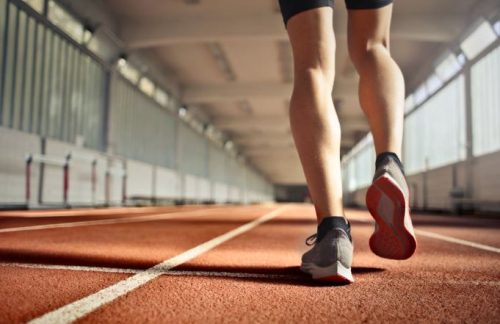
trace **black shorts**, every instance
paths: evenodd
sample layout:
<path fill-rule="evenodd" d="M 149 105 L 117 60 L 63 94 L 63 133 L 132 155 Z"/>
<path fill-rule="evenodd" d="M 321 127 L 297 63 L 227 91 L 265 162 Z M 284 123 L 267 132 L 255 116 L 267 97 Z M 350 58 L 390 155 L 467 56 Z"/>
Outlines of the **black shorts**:
<path fill-rule="evenodd" d="M 295 15 L 301 12 L 312 9 L 322 7 L 328 6 L 333 7 L 334 0 L 279 0 L 279 3 L 285 26 L 290 18 Z M 351 10 L 362 9 L 375 9 L 383 7 L 392 3 L 394 0 L 345 0 L 347 9 Z"/>

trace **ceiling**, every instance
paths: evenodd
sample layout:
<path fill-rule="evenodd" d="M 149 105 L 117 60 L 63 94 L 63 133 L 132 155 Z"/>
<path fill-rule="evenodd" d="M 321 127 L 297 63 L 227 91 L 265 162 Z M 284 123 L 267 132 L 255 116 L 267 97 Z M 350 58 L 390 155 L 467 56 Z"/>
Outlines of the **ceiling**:
<path fill-rule="evenodd" d="M 299 160 L 294 147 L 288 120 L 288 100 L 291 94 L 293 73 L 291 51 L 276 0 L 235 1 L 231 0 L 114 0 L 72 1 L 62 1 L 84 18 L 106 20 L 108 26 L 128 53 L 150 58 L 178 87 L 180 96 L 189 109 L 206 122 L 210 122 L 229 136 L 250 163 L 276 184 L 305 184 Z M 405 76 L 407 90 L 413 90 L 426 76 L 435 59 L 479 16 L 498 3 L 494 0 L 444 0 L 434 1 L 396 0 L 392 28 L 391 50 Z M 342 153 L 346 152 L 369 130 L 358 104 L 357 93 L 357 75 L 348 57 L 346 45 L 346 12 L 343 1 L 337 0 L 334 12 L 334 27 L 337 37 L 336 78 L 333 96 L 342 126 Z M 99 16 L 90 10 L 90 4 L 97 8 Z"/>

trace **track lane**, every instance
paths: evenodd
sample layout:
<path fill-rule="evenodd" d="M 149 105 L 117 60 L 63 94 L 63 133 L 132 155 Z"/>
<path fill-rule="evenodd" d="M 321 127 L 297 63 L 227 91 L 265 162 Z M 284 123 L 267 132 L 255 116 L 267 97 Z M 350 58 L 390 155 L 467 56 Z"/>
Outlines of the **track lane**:
<path fill-rule="evenodd" d="M 30 269 L 8 266 L 6 267 L 0 267 L 0 299 L 2 302 L 0 306 L 0 323 L 24 323 L 35 317 L 39 316 L 68 303 L 68 301 L 79 299 L 103 288 L 113 284 L 130 276 L 130 274 L 85 272 L 77 272 L 65 270 L 43 269 Z"/>
<path fill-rule="evenodd" d="M 44 230 L 39 231 L 1 234 L 0 247 L 0 262 L 4 262 L 0 269 L 0 285 L 4 287 L 2 299 L 9 298 L 9 302 L 0 307 L 0 311 L 6 320 L 21 321 L 38 316 L 95 292 L 128 277 L 135 273 L 116 273 L 109 267 L 115 267 L 128 271 L 141 271 L 165 259 L 179 254 L 216 236 L 231 230 L 274 208 L 266 206 L 253 206 L 235 213 L 235 208 L 213 209 L 205 211 L 196 210 L 179 218 L 153 222 Z M 106 269 L 72 269 L 51 269 L 29 268 L 4 264 L 11 261 L 28 262 L 39 262 L 48 265 L 75 265 L 79 267 L 100 266 Z M 105 278 L 106 285 L 94 285 L 94 278 L 100 283 Z M 50 277 L 49 281 L 55 284 L 44 285 L 45 277 Z M 19 304 L 27 307 L 13 307 Z M 41 281 L 41 285 L 36 285 L 37 280 Z M 18 269 L 20 276 L 14 275 Z M 58 290 L 63 291 L 59 297 Z"/>
<path fill-rule="evenodd" d="M 165 260 L 146 270 L 86 297 L 66 305 L 32 320 L 30 323 L 63 323 L 72 322 L 78 319 L 128 293 L 157 278 L 161 273 L 186 262 L 216 247 L 233 238 L 243 234 L 257 226 L 270 220 L 278 215 L 287 207 L 285 206 L 276 207 L 255 219 L 240 226 L 230 231 L 226 232 L 169 259 Z"/>
<path fill-rule="evenodd" d="M 7 262 L 22 262 L 113 267 L 139 268 L 147 268 L 170 256 L 180 253 L 193 245 L 199 244 L 213 236 L 219 235 L 252 219 L 258 214 L 269 210 L 269 207 L 259 207 L 255 206 L 242 211 L 230 218 L 231 208 L 200 210 L 180 214 L 179 217 L 155 221 L 53 229 L 13 233 L 0 233 L 0 261 Z"/>
<path fill-rule="evenodd" d="M 372 254 L 368 246 L 368 239 L 372 231 L 372 224 L 353 220 L 353 233 L 355 248 L 353 272 L 357 281 L 354 285 L 333 287 L 315 284 L 298 270 L 300 255 L 306 248 L 302 242 L 315 228 L 312 209 L 297 209 L 293 212 L 289 212 L 175 269 L 179 271 L 192 271 L 201 275 L 162 276 L 144 286 L 88 315 L 80 321 L 86 323 L 100 321 L 116 323 L 136 318 L 147 322 L 170 321 L 195 323 L 208 322 L 248 323 L 289 322 L 383 322 L 394 321 L 447 322 L 451 321 L 492 322 L 500 316 L 500 309 L 497 302 L 500 298 L 500 259 L 493 253 L 419 236 L 419 249 L 412 259 L 405 261 L 384 260 Z M 217 276 L 225 272 L 237 273 L 282 275 L 280 277 L 243 277 Z M 352 219 L 366 219 L 367 213 L 354 211 Z M 203 271 L 214 275 L 203 275 Z"/>
<path fill-rule="evenodd" d="M 39 212 L 33 211 L 24 212 L 23 216 L 0 216 L 0 233 L 12 230 L 25 228 L 27 231 L 29 227 L 40 226 L 45 226 L 50 227 L 50 225 L 70 223 L 87 222 L 108 220 L 119 219 L 131 219 L 138 218 L 142 216 L 160 215 L 172 213 L 183 213 L 193 211 L 204 210 L 216 208 L 212 206 L 193 205 L 191 206 L 184 206 L 180 207 L 174 206 L 158 208 L 131 208 L 134 210 L 129 214 L 125 213 L 121 208 L 117 214 L 109 213 L 102 209 L 96 210 L 89 210 L 89 215 L 80 215 L 80 213 L 74 215 L 66 213 L 47 214 L 42 216 L 36 216 Z"/>
<path fill-rule="evenodd" d="M 419 300 L 427 302 L 460 320 L 471 319 L 486 322 L 493 316 L 500 316 L 499 310 L 491 305 L 491 300 L 499 300 L 500 266 L 497 254 L 429 238 L 419 237 L 420 246 L 415 257 L 403 262 L 384 260 L 370 253 L 367 242 L 373 226 L 367 213 L 359 210 L 347 211 L 352 222 L 356 253 L 353 272 L 357 281 L 354 286 L 334 287 L 317 286 L 297 269 L 301 253 L 306 249 L 303 240 L 315 231 L 314 213 L 310 207 L 297 205 L 284 215 L 224 244 L 88 315 L 82 321 L 130 321 L 135 318 L 141 321 L 162 321 L 166 318 L 198 322 L 207 320 L 233 322 L 260 322 L 285 319 L 324 321 L 335 310 L 339 322 L 351 319 L 363 321 L 407 321 L 412 319 L 445 320 L 436 309 L 425 304 L 422 311 L 415 308 Z M 10 266 L 0 268 L 0 273 L 17 269 L 28 272 L 17 281 L 11 277 L 6 283 L 7 291 L 19 290 L 19 299 L 11 298 L 15 306 L 34 297 L 35 311 L 18 307 L 8 314 L 9 318 L 26 318 L 45 308 L 40 301 L 45 295 L 57 293 L 48 288 L 44 295 L 36 290 L 32 293 L 33 278 L 42 278 L 51 272 L 64 283 L 70 284 L 62 289 L 79 295 L 89 287 L 95 289 L 88 294 L 103 288 L 96 288 L 103 276 L 113 284 L 163 259 L 165 255 L 176 255 L 192 247 L 193 242 L 203 242 L 216 232 L 219 227 L 230 230 L 255 217 L 256 212 L 269 210 L 269 206 L 229 207 L 225 213 L 209 212 L 208 216 L 137 224 L 103 225 L 86 228 L 57 229 L 20 233 L 3 233 L 0 238 L 8 237 L 10 243 L 25 250 L 5 254 L 1 249 L 5 242 L 0 239 L 0 260 L 11 261 L 16 253 L 20 254 L 20 261 L 42 262 L 48 264 L 72 264 L 80 266 L 104 266 L 112 273 L 101 273 L 99 269 L 28 269 Z M 500 235 L 481 222 L 453 227 L 448 223 L 444 223 L 440 216 L 416 215 L 416 223 L 421 222 L 426 230 L 458 237 L 477 230 L 475 236 L 487 239 L 489 243 L 498 244 Z M 342 310 L 340 300 L 331 300 L 332 293 L 355 304 L 360 309 Z M 414 313 L 414 319 L 399 315 L 405 308 Z M 386 301 L 380 306 L 366 296 L 376 297 Z M 314 305 L 319 314 L 313 314 L 303 305 Z M 131 273 L 114 273 L 110 267 L 116 267 Z M 58 307 L 70 301 L 65 293 Z M 469 309 L 460 309 L 459 304 L 471 304 Z M 119 275 L 125 277 L 111 278 L 106 275 Z"/>

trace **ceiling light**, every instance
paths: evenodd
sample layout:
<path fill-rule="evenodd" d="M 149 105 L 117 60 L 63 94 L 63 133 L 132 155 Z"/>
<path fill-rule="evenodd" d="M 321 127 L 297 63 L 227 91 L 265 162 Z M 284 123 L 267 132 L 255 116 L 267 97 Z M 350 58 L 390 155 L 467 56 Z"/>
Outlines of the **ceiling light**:
<path fill-rule="evenodd" d="M 488 22 L 483 20 L 476 28 L 474 31 L 473 31 L 461 42 L 460 47 L 470 61 L 473 59 L 480 53 L 496 40 L 497 36 L 494 31 L 492 27 Z"/>
<path fill-rule="evenodd" d="M 145 77 L 142 77 L 139 82 L 139 89 L 144 93 L 149 96 L 154 96 L 155 90 L 155 86 L 153 82 L 149 79 Z"/>
<path fill-rule="evenodd" d="M 84 45 L 88 45 L 92 39 L 93 37 L 93 33 L 91 29 L 86 27 L 83 33 L 83 37 L 82 42 Z"/>
<path fill-rule="evenodd" d="M 156 88 L 155 95 L 155 100 L 162 106 L 166 107 L 168 104 L 168 96 L 166 92 L 159 88 Z"/>
<path fill-rule="evenodd" d="M 229 140 L 225 142 L 224 145 L 225 149 L 230 150 L 234 147 L 234 143 L 231 141 Z"/>

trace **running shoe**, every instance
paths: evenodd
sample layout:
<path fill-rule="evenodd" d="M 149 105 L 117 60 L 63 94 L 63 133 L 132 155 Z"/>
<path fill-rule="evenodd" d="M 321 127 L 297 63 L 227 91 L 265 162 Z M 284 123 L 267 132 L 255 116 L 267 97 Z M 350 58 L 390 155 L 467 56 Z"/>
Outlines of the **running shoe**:
<path fill-rule="evenodd" d="M 350 225 L 344 217 L 325 217 L 318 227 L 317 233 L 311 236 L 306 240 L 306 244 L 313 247 L 302 256 L 301 270 L 306 273 L 310 274 L 314 280 L 337 283 L 350 283 L 354 281 L 351 271 L 353 248 L 352 240 L 350 232 Z"/>
<path fill-rule="evenodd" d="M 370 239 L 369 244 L 372 251 L 377 255 L 384 258 L 400 260 L 407 259 L 413 255 L 416 249 L 416 240 L 410 215 L 409 200 L 409 190 L 405 179 L 403 167 L 397 155 L 390 153 L 383 153 L 377 157 L 375 174 L 372 185 L 368 189 L 366 197 L 367 208 L 375 220 L 375 229 Z"/>

